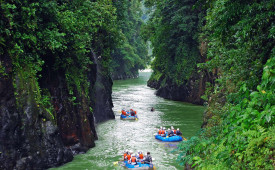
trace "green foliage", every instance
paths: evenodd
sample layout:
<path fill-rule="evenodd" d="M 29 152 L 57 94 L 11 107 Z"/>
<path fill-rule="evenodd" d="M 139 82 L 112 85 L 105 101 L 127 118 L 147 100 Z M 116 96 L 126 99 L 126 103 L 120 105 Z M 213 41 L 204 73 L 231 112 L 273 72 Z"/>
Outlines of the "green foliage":
<path fill-rule="evenodd" d="M 151 18 L 144 29 L 144 38 L 148 38 L 152 42 L 153 50 L 153 55 L 155 58 L 151 65 L 153 70 L 161 73 L 165 78 L 163 80 L 171 81 L 173 84 L 180 85 L 184 84 L 189 78 L 195 69 L 197 63 L 200 59 L 200 56 L 198 48 L 199 45 L 197 40 L 199 25 L 199 9 L 193 9 L 194 4 L 195 6 L 196 1 L 186 0 L 182 1 L 174 0 L 157 1 L 146 1 L 145 5 L 146 4 L 150 6 L 154 5 L 154 12 Z"/>
<path fill-rule="evenodd" d="M 85 0 L 72 1 L 66 0 L 62 1 L 53 0 L 45 1 L 39 0 L 34 2 L 14 0 L 15 1 L 0 1 L 1 18 L 0 27 L 0 55 L 4 57 L 12 59 L 13 69 L 12 67 L 16 99 L 19 107 L 26 103 L 25 98 L 35 101 L 29 101 L 46 115 L 49 120 L 54 119 L 54 110 L 51 102 L 51 98 L 50 94 L 40 92 L 45 90 L 40 88 L 39 79 L 43 79 L 40 74 L 44 71 L 44 67 L 64 74 L 72 104 L 81 101 L 81 97 L 88 97 L 88 89 L 90 85 L 88 81 L 87 74 L 92 63 L 91 58 L 91 50 L 103 59 L 104 67 L 109 67 L 110 59 L 110 51 L 114 49 L 121 36 L 116 24 L 116 10 L 111 0 L 95 0 L 97 1 Z M 0 71 L 1 77 L 4 73 L 5 69 L 1 62 L 0 67 Z"/>
<path fill-rule="evenodd" d="M 274 5 L 274 1 L 270 0 L 262 1 L 241 1 L 225 0 L 217 1 L 208 1 L 205 7 L 207 8 L 206 25 L 201 35 L 207 37 L 208 45 L 208 52 L 207 56 L 209 61 L 204 64 L 200 64 L 200 67 L 208 69 L 209 71 L 218 70 L 218 77 L 214 86 L 210 87 L 205 96 L 208 101 L 208 105 L 206 116 L 208 118 L 206 127 L 200 135 L 182 144 L 179 149 L 183 152 L 179 158 L 182 164 L 189 164 L 199 169 L 274 169 L 275 123 L 275 58 L 274 23 L 275 13 L 273 9 Z"/>
<path fill-rule="evenodd" d="M 248 98 L 244 98 L 239 104 L 235 105 L 230 104 L 223 107 L 227 111 L 218 113 L 223 117 L 223 121 L 215 127 L 216 126 L 210 126 L 198 137 L 194 137 L 180 145 L 179 149 L 183 151 L 180 156 L 180 160 L 183 164 L 187 163 L 202 169 L 219 169 L 223 168 L 234 169 L 239 169 L 245 167 L 249 169 L 255 168 L 264 169 L 274 169 L 274 159 L 275 133 L 275 104 L 275 94 L 274 81 L 275 73 L 270 71 L 275 68 L 275 58 L 270 58 L 264 68 L 263 73 L 262 82 L 258 87 L 258 90 L 251 93 Z M 246 88 L 242 88 L 238 91 L 242 94 Z"/>
<path fill-rule="evenodd" d="M 145 69 L 147 64 L 149 63 L 149 59 L 147 52 L 147 46 L 145 42 L 141 36 L 141 28 L 144 24 L 141 18 L 142 14 L 141 5 L 143 4 L 138 0 L 129 1 L 125 0 L 120 1 L 114 1 L 114 5 L 117 9 L 117 23 L 120 30 L 123 36 L 119 45 L 112 53 L 111 72 L 114 76 L 119 75 L 129 76 L 136 75 L 139 69 Z"/>
<path fill-rule="evenodd" d="M 0 62 L 0 78 L 3 78 L 4 76 L 8 76 L 7 75 L 6 71 L 5 66 L 2 65 L 1 60 Z"/>
<path fill-rule="evenodd" d="M 208 58 L 211 60 L 205 64 L 208 69 L 220 68 L 220 75 L 219 79 L 222 84 L 226 84 L 227 88 L 233 88 L 227 91 L 233 92 L 239 89 L 239 88 L 244 82 L 248 89 L 255 89 L 260 82 L 260 78 L 262 73 L 262 68 L 266 61 L 270 57 L 274 47 L 274 23 L 271 21 L 275 14 L 273 11 L 274 2 L 270 0 L 258 2 L 250 1 L 239 1 L 224 0 L 220 1 L 213 1 L 212 3 L 213 7 L 208 10 L 206 29 L 205 34 L 207 34 L 209 39 Z"/>

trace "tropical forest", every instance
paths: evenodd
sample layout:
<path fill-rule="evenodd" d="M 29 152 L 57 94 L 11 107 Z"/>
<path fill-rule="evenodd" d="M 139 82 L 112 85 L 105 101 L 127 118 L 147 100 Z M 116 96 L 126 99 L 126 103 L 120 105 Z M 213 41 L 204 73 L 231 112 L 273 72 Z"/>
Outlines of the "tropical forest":
<path fill-rule="evenodd" d="M 185 170 L 202 169 L 208 170 L 231 169 L 275 169 L 275 0 L 46 0 L 0 0 L 0 169 L 31 170 L 49 169 L 54 170 L 113 170 L 134 169 Z"/>

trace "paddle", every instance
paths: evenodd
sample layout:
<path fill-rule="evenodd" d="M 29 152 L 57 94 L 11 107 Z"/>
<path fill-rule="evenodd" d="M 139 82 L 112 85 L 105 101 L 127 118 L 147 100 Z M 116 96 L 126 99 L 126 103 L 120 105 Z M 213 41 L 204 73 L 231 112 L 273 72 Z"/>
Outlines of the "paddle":
<path fill-rule="evenodd" d="M 120 160 L 112 163 L 115 165 L 118 165 L 118 163 L 123 161 L 125 160 Z"/>
<path fill-rule="evenodd" d="M 181 135 L 180 136 L 185 140 L 183 141 L 187 141 L 187 139 Z"/>

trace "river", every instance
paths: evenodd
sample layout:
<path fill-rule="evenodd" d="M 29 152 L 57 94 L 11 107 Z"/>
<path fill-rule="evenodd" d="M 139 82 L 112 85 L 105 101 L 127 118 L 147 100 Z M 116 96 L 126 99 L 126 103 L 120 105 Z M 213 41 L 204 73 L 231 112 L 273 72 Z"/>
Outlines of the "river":
<path fill-rule="evenodd" d="M 119 166 L 114 166 L 113 162 L 120 160 L 124 150 L 131 150 L 135 152 L 141 151 L 145 152 L 150 151 L 153 158 L 153 162 L 157 169 L 164 170 L 183 169 L 176 160 L 178 155 L 178 151 L 174 151 L 177 143 L 166 143 L 157 141 L 153 136 L 157 131 L 160 126 L 170 127 L 171 125 L 181 130 L 184 137 L 189 138 L 197 133 L 202 123 L 202 116 L 204 109 L 204 107 L 187 103 L 168 100 L 159 97 L 154 94 L 155 90 L 146 86 L 146 83 L 150 76 L 151 72 L 141 72 L 140 77 L 136 79 L 122 80 L 114 81 L 113 90 L 113 99 L 114 107 L 113 109 L 116 115 L 115 120 L 110 120 L 106 122 L 98 124 L 96 128 L 99 138 L 96 142 L 96 147 L 92 148 L 85 154 L 77 155 L 73 161 L 55 169 L 64 170 L 99 170 L 126 169 Z M 134 121 L 120 120 L 120 110 L 123 108 L 128 109 L 132 108 L 137 111 L 140 120 Z M 149 111 L 151 107 L 155 108 L 154 112 Z"/>

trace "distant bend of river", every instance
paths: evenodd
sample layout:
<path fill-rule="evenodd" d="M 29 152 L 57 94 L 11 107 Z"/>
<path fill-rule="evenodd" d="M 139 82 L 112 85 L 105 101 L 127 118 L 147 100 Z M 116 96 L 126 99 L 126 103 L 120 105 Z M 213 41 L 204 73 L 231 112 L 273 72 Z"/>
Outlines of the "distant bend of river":
<path fill-rule="evenodd" d="M 156 140 L 153 135 L 157 132 L 157 128 L 163 126 L 167 128 L 171 126 L 178 128 L 182 131 L 184 137 L 189 138 L 195 135 L 199 130 L 202 123 L 202 116 L 205 107 L 182 102 L 167 100 L 159 97 L 154 94 L 156 90 L 150 88 L 146 85 L 151 73 L 149 72 L 141 72 L 138 79 L 120 80 L 114 81 L 112 98 L 113 97 L 114 108 L 113 109 L 116 116 L 115 120 L 111 120 L 98 124 L 96 128 L 99 138 L 96 142 L 96 147 L 92 148 L 85 154 L 75 156 L 73 161 L 55 169 L 66 170 L 102 170 L 125 169 L 124 167 L 114 166 L 113 162 L 120 160 L 124 151 L 129 149 L 135 153 L 139 151 L 143 151 L 143 153 L 150 152 L 153 158 L 153 162 L 157 169 L 163 170 L 184 169 L 177 161 L 178 151 L 173 152 L 177 146 L 178 143 L 165 143 Z M 136 110 L 139 117 L 139 121 L 134 121 L 120 120 L 120 110 L 123 108 Z M 149 111 L 152 107 L 156 108 L 154 112 Z"/>

